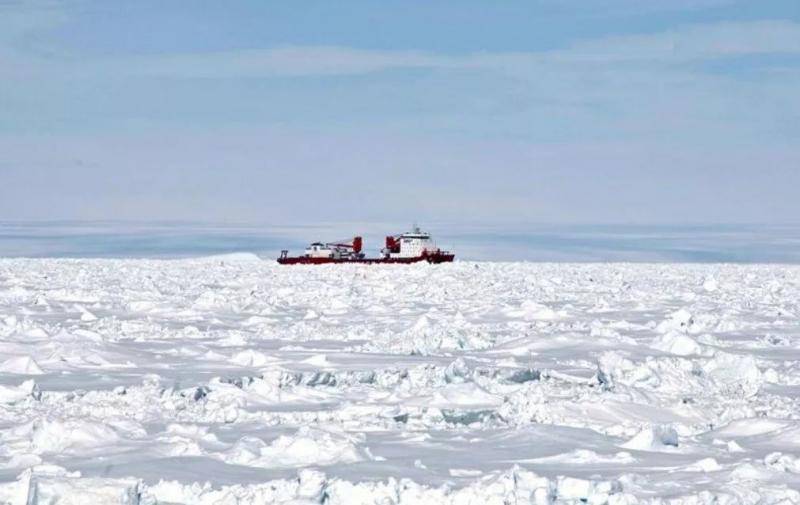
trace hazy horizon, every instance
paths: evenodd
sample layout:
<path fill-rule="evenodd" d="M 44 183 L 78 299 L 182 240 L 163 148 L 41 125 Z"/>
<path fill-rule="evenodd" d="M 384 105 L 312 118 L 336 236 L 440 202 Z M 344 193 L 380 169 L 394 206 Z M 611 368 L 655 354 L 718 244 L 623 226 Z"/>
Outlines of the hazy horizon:
<path fill-rule="evenodd" d="M 605 262 L 800 263 L 800 225 L 758 225 L 754 224 L 704 225 L 638 225 L 606 224 L 558 225 L 539 224 L 494 226 L 439 223 L 419 223 L 434 236 L 440 246 L 454 250 L 459 260 Z M 359 234 L 365 238 L 365 253 L 377 256 L 385 235 L 400 233 L 411 226 L 398 223 L 322 223 L 299 225 L 199 223 L 163 223 L 79 222 L 53 223 L 0 222 L 0 257 L 137 258 L 171 258 L 196 257 L 241 252 L 254 253 L 266 259 L 276 257 L 283 248 L 298 253 L 310 242 L 340 240 Z"/>

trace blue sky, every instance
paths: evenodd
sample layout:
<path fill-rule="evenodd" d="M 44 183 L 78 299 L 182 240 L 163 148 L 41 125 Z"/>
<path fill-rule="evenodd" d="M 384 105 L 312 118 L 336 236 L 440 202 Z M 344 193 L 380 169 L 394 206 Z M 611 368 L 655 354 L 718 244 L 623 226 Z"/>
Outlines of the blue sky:
<path fill-rule="evenodd" d="M 794 1 L 506 1 L 172 2 L 30 1 L 0 0 L 0 220 L 191 220 L 286 223 L 447 221 L 461 223 L 667 223 L 796 222 L 800 207 L 800 2 Z"/>

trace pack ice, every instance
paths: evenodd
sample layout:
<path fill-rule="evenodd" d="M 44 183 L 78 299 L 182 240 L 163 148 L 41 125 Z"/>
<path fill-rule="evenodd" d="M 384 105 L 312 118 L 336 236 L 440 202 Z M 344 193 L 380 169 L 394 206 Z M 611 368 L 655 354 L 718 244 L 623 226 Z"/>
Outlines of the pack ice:
<path fill-rule="evenodd" d="M 285 267 L 247 255 L 187 260 L 0 260 L 0 504 L 261 504 L 265 503 L 388 504 L 658 503 L 663 504 L 800 504 L 800 268 L 790 266 L 474 263 L 438 265 L 346 265 Z"/>

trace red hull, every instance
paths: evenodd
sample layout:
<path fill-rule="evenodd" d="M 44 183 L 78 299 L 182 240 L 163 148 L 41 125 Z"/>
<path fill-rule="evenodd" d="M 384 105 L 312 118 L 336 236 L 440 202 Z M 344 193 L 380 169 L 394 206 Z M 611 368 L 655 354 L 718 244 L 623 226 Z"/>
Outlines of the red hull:
<path fill-rule="evenodd" d="M 442 252 L 415 257 L 403 258 L 369 258 L 347 259 L 339 259 L 319 257 L 308 257 L 304 256 L 296 257 L 282 257 L 278 259 L 278 263 L 286 265 L 305 264 L 317 265 L 322 264 L 403 264 L 417 263 L 425 261 L 436 264 L 450 262 L 454 261 L 454 254 Z"/>

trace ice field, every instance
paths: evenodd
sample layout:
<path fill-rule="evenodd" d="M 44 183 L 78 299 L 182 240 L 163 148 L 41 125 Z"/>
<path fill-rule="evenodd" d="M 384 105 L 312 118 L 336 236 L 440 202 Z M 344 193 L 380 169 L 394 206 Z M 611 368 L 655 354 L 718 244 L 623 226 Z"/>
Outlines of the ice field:
<path fill-rule="evenodd" d="M 446 265 L 283 266 L 245 254 L 192 260 L 50 259 L 0 259 L 0 504 L 216 504 L 309 503 L 340 504 L 709 503 L 800 504 L 800 267 L 780 265 L 651 264 L 575 264 L 460 262 Z"/>

